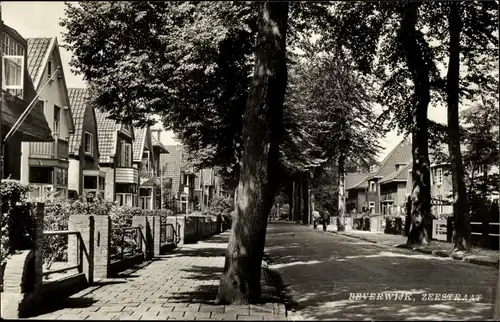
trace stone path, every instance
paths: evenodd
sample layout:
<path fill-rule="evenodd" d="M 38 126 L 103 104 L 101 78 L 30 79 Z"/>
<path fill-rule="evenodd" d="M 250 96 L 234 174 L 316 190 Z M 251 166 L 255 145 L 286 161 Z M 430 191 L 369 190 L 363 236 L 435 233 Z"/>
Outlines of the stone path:
<path fill-rule="evenodd" d="M 433 240 L 430 245 L 419 247 L 415 247 L 413 250 L 423 253 L 443 257 L 450 257 L 454 259 L 469 262 L 477 265 L 499 267 L 499 252 L 494 250 L 485 249 L 477 247 L 473 247 L 471 252 L 467 254 L 458 252 L 451 254 L 452 244 L 447 242 Z M 401 246 L 405 244 L 407 240 L 407 237 L 399 235 L 395 235 L 365 231 L 349 230 L 342 232 L 337 232 L 335 225 L 329 225 L 326 231 L 341 234 L 347 236 L 356 238 L 370 242 L 390 246 Z"/>
<path fill-rule="evenodd" d="M 59 303 L 45 309 L 44 313 L 35 317 L 35 319 L 80 320 L 168 320 L 286 320 L 285 308 L 276 295 L 271 292 L 272 286 L 267 274 L 263 273 L 263 303 L 258 305 L 222 306 L 214 305 L 220 275 L 224 265 L 224 254 L 227 247 L 229 231 L 194 244 L 185 245 L 169 254 L 154 259 L 149 265 L 132 272 L 126 272 L 117 278 L 105 279 Z"/>

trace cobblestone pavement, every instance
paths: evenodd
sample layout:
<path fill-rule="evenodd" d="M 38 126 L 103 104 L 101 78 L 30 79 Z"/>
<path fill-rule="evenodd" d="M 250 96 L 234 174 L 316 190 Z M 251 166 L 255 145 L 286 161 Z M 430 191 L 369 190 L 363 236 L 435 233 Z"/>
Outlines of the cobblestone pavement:
<path fill-rule="evenodd" d="M 439 256 L 447 257 L 451 256 L 455 257 L 455 259 L 467 261 L 475 264 L 487 266 L 499 266 L 499 251 L 473 247 L 471 253 L 467 254 L 459 252 L 451 254 L 452 244 L 447 242 L 433 240 L 430 245 L 415 248 L 415 250 L 423 253 L 432 254 L 433 252 Z M 395 246 L 403 245 L 407 242 L 407 237 L 399 235 L 395 235 L 365 231 L 351 230 L 343 232 L 337 232 L 335 225 L 328 225 L 327 231 L 345 235 L 384 245 Z"/>
<path fill-rule="evenodd" d="M 35 319 L 80 320 L 173 320 L 177 319 L 188 320 L 286 320 L 285 306 L 271 293 L 267 274 L 263 274 L 263 298 L 265 303 L 257 305 L 219 306 L 212 304 L 215 299 L 220 276 L 224 265 L 224 256 L 230 232 L 226 232 L 195 244 L 185 245 L 169 254 L 156 258 L 148 265 L 135 271 L 116 278 L 102 280 L 94 286 L 88 288 L 46 309 L 42 314 L 35 317 Z"/>
<path fill-rule="evenodd" d="M 289 293 L 288 300 L 288 318 L 292 320 L 472 320 L 492 320 L 494 298 L 498 275 L 498 269 L 491 267 L 480 266 L 443 257 L 437 257 L 369 242 L 340 235 L 315 231 L 308 227 L 285 222 L 269 223 L 266 241 L 266 251 L 272 261 L 268 267 L 278 271 Z M 476 301 L 470 301 L 473 294 L 480 294 L 481 298 Z M 464 300 L 464 295 L 468 295 L 468 301 Z"/>

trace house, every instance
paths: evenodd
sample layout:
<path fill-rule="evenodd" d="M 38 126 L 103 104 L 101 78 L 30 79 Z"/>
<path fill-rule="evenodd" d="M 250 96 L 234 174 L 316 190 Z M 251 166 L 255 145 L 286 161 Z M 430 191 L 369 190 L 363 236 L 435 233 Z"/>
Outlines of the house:
<path fill-rule="evenodd" d="M 216 180 L 215 171 L 211 168 L 200 169 L 197 176 L 195 179 L 194 200 L 196 210 L 203 210 L 207 208 L 212 198 L 216 196 Z"/>
<path fill-rule="evenodd" d="M 94 109 L 87 102 L 87 89 L 83 88 L 71 88 L 68 90 L 70 101 L 70 108 L 72 113 L 75 126 L 75 132 L 69 136 L 69 162 L 68 179 L 69 197 L 75 197 L 85 193 L 92 193 L 104 199 L 105 181 L 106 173 L 99 168 L 99 153 L 98 136 L 96 116 Z"/>
<path fill-rule="evenodd" d="M 188 162 L 187 157 L 188 153 L 185 147 L 180 145 L 168 145 L 167 147 L 168 154 L 161 154 L 161 163 L 165 168 L 165 176 L 163 177 L 170 179 L 171 183 L 170 188 L 170 196 L 167 198 L 166 203 L 167 207 L 173 209 L 177 212 L 184 213 L 190 213 L 195 210 L 194 203 L 195 199 L 194 196 L 195 182 L 196 174 L 193 167 Z"/>
<path fill-rule="evenodd" d="M 160 136 L 162 129 L 151 129 L 151 134 L 153 149 L 154 158 L 155 166 L 154 164 L 157 185 L 156 188 L 157 191 L 156 196 L 156 208 L 162 209 L 164 206 L 162 200 L 163 188 L 164 184 L 163 179 L 164 167 L 161 163 L 161 155 L 168 153 L 167 149 L 161 142 Z"/>
<path fill-rule="evenodd" d="M 36 90 L 29 73 L 25 66 L 28 66 L 28 45 L 26 40 L 15 30 L 6 25 L 2 21 L 3 53 L 2 59 L 3 75 L 1 110 L 2 116 L 2 134 L 1 139 L 4 140 L 7 134 L 21 117 L 37 94 Z M 21 180 L 21 168 L 22 142 L 34 142 L 42 144 L 53 144 L 54 140 L 52 136 L 52 132 L 43 113 L 43 102 L 36 100 L 33 107 L 19 127 L 10 137 L 4 146 L 3 178 L 8 178 Z"/>
<path fill-rule="evenodd" d="M 122 124 L 109 118 L 109 113 L 96 109 L 95 112 L 98 132 L 99 152 L 99 167 L 105 173 L 104 192 L 104 198 L 108 200 L 114 201 L 119 205 L 138 206 L 138 195 L 139 179 L 138 170 L 133 164 L 133 142 L 135 138 L 133 126 L 126 124 Z"/>
<path fill-rule="evenodd" d="M 444 144 L 440 144 L 436 149 L 429 148 L 430 169 L 431 199 L 431 212 L 434 216 L 446 214 L 452 214 L 453 210 L 451 202 L 453 197 L 453 192 L 451 172 L 451 168 L 448 162 L 443 162 L 441 156 L 443 153 L 448 154 L 448 147 Z M 406 194 L 411 195 L 413 184 L 411 167 L 409 167 L 406 183 Z"/>
<path fill-rule="evenodd" d="M 400 164 L 396 164 L 394 171 L 379 181 L 381 214 L 390 215 L 401 216 L 405 214 L 406 209 L 405 209 L 407 193 L 407 180 L 408 174 L 412 167 L 412 162 L 411 159 L 404 165 Z"/>
<path fill-rule="evenodd" d="M 161 153 L 168 153 L 165 147 L 158 141 L 159 137 L 158 129 L 154 131 L 156 138 L 153 137 L 153 131 L 149 126 L 142 128 L 135 128 L 134 131 L 135 137 L 133 151 L 134 149 L 134 166 L 138 168 L 139 172 L 139 202 L 138 206 L 144 209 L 156 209 L 160 208 L 160 203 L 157 203 L 161 193 L 159 173 L 161 173 L 159 165 L 160 157 Z"/>
<path fill-rule="evenodd" d="M 366 191 L 368 187 L 368 182 L 365 180 L 369 173 L 359 172 L 353 172 L 345 174 L 345 185 L 344 183 L 346 194 L 345 192 L 346 203 L 346 212 L 350 213 L 354 211 L 357 213 L 362 213 L 368 206 L 366 202 L 367 198 Z"/>
<path fill-rule="evenodd" d="M 69 136 L 74 132 L 73 118 L 69 107 L 70 103 L 63 69 L 57 67 L 62 65 L 57 37 L 51 38 L 27 38 L 28 55 L 27 60 L 27 68 L 35 89 L 39 94 L 39 99 L 43 104 L 43 112 L 53 136 L 54 142 L 28 142 L 22 143 L 21 165 L 21 182 L 34 185 L 38 188 L 30 193 L 30 198 L 42 197 L 48 192 L 57 192 L 57 196 L 68 197 L 69 140 Z"/>

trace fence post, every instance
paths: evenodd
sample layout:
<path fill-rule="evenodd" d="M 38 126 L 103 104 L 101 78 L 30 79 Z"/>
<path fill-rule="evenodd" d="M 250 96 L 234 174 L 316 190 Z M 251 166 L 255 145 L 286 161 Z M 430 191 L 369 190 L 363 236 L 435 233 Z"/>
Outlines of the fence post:
<path fill-rule="evenodd" d="M 153 255 L 155 256 L 159 256 L 160 254 L 160 245 L 161 241 L 160 240 L 161 235 L 160 237 L 161 231 L 160 233 L 161 223 L 161 217 L 159 216 L 151 216 L 151 220 L 153 232 Z"/>
<path fill-rule="evenodd" d="M 95 231 L 94 236 L 94 278 L 106 278 L 110 276 L 110 258 L 111 236 L 111 221 L 109 216 L 105 215 L 96 215 L 98 216 L 93 216 L 94 220 L 94 227 Z"/>
<path fill-rule="evenodd" d="M 89 284 L 93 284 L 94 271 L 93 267 L 94 255 L 94 217 L 86 215 L 70 215 L 68 222 L 68 230 L 73 231 L 78 231 L 81 237 L 73 235 L 68 235 L 68 262 L 74 265 L 76 265 L 81 252 L 83 252 L 82 265 L 83 272 Z"/>

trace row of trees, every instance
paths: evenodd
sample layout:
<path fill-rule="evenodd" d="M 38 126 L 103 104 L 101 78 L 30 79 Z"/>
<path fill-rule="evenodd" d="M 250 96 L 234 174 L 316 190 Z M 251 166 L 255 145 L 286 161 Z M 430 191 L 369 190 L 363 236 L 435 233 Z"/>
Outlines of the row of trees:
<path fill-rule="evenodd" d="M 487 66 L 497 53 L 491 51 L 491 44 L 496 45 L 496 2 L 440 3 L 399 2 L 395 3 L 217 2 L 81 2 L 68 5 L 62 24 L 67 29 L 65 39 L 74 55 L 71 64 L 89 84 L 92 105 L 110 112 L 112 118 L 138 125 L 153 122 L 153 115 L 160 115 L 166 128 L 172 130 L 189 149 L 200 167 L 218 166 L 220 173 L 235 190 L 235 215 L 218 296 L 220 303 L 256 301 L 260 295 L 260 267 L 264 250 L 267 218 L 276 194 L 295 179 L 307 186 L 311 169 L 316 179 L 329 169 L 338 169 L 340 181 L 347 163 L 370 163 L 377 150 L 377 139 L 383 132 L 384 123 L 412 134 L 413 160 L 412 228 L 409 241 L 415 243 L 429 242 L 427 230 L 430 226 L 430 209 L 427 107 L 432 100 L 446 102 L 450 113 L 447 136 L 452 157 L 455 198 L 456 245 L 467 248 L 467 222 L 461 206 L 464 185 L 458 126 L 458 103 L 460 98 L 490 91 L 492 86 Z M 385 109 L 381 115 L 373 113 L 374 102 L 380 103 Z M 438 66 L 448 66 L 447 76 L 440 75 Z M 309 41 L 313 32 L 321 37 L 317 44 Z M 461 63 L 468 69 L 459 74 Z"/>

